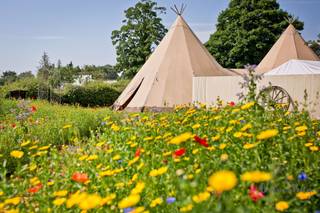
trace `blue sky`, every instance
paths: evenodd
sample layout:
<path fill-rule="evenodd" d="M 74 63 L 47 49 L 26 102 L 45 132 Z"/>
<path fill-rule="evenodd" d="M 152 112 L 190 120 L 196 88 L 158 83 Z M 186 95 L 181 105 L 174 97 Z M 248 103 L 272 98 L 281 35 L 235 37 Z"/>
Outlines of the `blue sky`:
<path fill-rule="evenodd" d="M 29 70 L 35 71 L 41 56 L 45 50 L 53 63 L 60 59 L 64 65 L 72 60 L 75 65 L 93 64 L 97 65 L 112 64 L 116 63 L 115 49 L 112 44 L 110 37 L 112 30 L 119 29 L 124 15 L 123 11 L 137 2 L 136 0 L 0 0 L 0 71 L 9 70 L 14 70 L 17 72 L 21 72 Z M 167 14 L 162 16 L 164 23 L 168 28 L 177 16 L 168 8 L 174 4 L 180 5 L 182 2 L 187 4 L 187 8 L 183 16 L 202 41 L 207 41 L 211 33 L 215 31 L 215 25 L 217 17 L 220 11 L 226 8 L 228 4 L 228 0 L 157 0 L 159 5 L 167 7 Z M 298 17 L 305 22 L 305 29 L 302 34 L 306 40 L 315 39 L 320 32 L 320 0 L 279 0 L 281 7 L 291 13 Z"/>

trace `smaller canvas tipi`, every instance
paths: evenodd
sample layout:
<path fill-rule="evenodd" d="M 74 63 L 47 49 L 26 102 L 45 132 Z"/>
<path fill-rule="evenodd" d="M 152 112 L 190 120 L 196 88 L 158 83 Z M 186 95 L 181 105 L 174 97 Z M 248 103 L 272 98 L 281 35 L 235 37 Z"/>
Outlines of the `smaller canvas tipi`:
<path fill-rule="evenodd" d="M 291 23 L 289 25 L 271 49 L 256 68 L 256 74 L 262 74 L 271 70 L 283 64 L 292 59 L 304 60 L 315 61 L 319 61 L 320 59 L 306 43 L 299 33 Z"/>
<path fill-rule="evenodd" d="M 117 110 L 138 111 L 159 111 L 169 109 L 177 105 L 192 103 L 192 92 L 193 76 L 216 76 L 237 75 L 221 67 L 192 31 L 182 17 L 180 12 L 177 11 L 178 17 L 166 35 L 152 54 L 119 97 L 112 107 Z"/>

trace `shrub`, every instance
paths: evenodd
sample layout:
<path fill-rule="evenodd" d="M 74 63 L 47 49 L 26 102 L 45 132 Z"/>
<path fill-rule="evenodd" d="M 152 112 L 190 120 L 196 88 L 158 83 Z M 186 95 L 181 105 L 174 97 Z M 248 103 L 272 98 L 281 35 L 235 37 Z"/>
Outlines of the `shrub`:
<path fill-rule="evenodd" d="M 116 82 L 111 84 L 111 87 L 115 89 L 116 90 L 121 93 L 126 87 L 129 83 L 131 81 L 129 80 L 120 80 Z"/>
<path fill-rule="evenodd" d="M 89 83 L 88 83 L 83 86 L 74 86 L 72 87 L 63 95 L 62 100 L 63 103 L 72 104 L 78 104 L 82 106 L 111 106 L 120 94 L 120 92 L 113 88 L 109 85 L 102 82 L 91 82 Z"/>

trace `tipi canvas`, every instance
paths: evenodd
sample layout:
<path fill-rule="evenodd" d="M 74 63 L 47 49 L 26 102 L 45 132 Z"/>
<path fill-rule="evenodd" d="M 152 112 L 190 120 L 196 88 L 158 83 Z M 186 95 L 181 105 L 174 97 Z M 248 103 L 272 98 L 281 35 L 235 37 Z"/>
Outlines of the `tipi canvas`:
<path fill-rule="evenodd" d="M 292 59 L 303 60 L 316 61 L 320 60 L 318 56 L 314 53 L 312 49 L 308 47 L 306 43 L 299 33 L 292 24 L 290 24 L 264 58 L 256 68 L 256 74 L 262 74 L 271 70 L 287 62 Z"/>
<path fill-rule="evenodd" d="M 177 105 L 192 103 L 192 76 L 219 76 L 236 75 L 236 74 L 221 67 L 213 57 L 206 49 L 201 42 L 195 35 L 184 20 L 180 14 L 156 49 L 129 84 L 119 97 L 114 104 L 113 109 L 120 110 L 124 109 L 128 111 L 160 111 L 170 109 Z"/>

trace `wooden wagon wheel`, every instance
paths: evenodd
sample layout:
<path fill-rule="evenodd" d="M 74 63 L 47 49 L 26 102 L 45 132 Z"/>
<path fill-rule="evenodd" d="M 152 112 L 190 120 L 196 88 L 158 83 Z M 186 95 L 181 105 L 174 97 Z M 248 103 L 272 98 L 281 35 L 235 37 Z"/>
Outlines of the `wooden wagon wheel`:
<path fill-rule="evenodd" d="M 259 95 L 258 96 L 258 103 L 262 106 L 267 109 L 273 110 L 278 108 L 282 108 L 283 110 L 288 111 L 291 105 L 292 107 L 293 105 L 293 101 L 288 92 L 282 88 L 278 86 L 270 86 L 260 91 Z"/>

